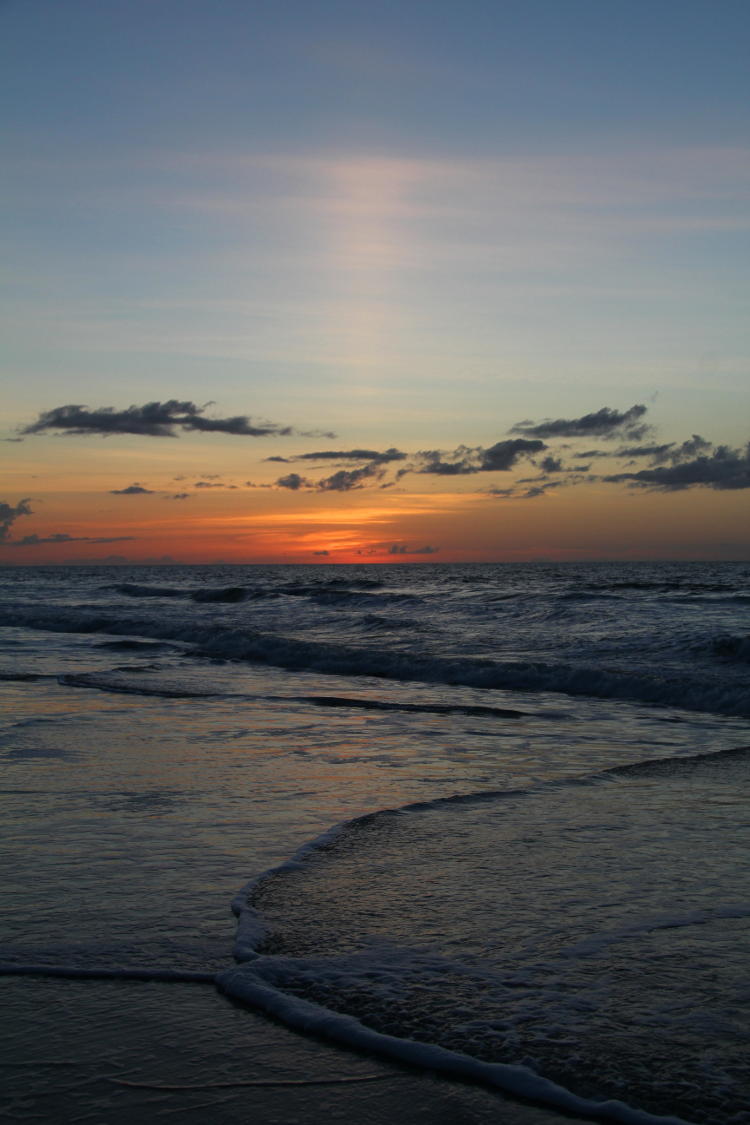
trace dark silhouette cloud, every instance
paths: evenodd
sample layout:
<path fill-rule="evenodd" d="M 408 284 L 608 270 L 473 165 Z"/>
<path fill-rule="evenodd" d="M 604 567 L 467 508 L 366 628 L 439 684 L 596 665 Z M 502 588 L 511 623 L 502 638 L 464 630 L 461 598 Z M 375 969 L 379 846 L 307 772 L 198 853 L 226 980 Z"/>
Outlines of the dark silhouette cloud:
<path fill-rule="evenodd" d="M 144 487 L 137 483 L 133 484 L 120 490 L 110 490 L 111 494 L 120 495 L 153 494 L 154 494 L 153 490 Z"/>
<path fill-rule="evenodd" d="M 36 434 L 51 431 L 57 431 L 73 435 L 97 434 L 105 437 L 120 434 L 133 434 L 155 437 L 177 437 L 179 432 L 217 432 L 231 435 L 259 437 L 272 436 L 286 436 L 297 433 L 312 437 L 336 437 L 329 432 L 299 431 L 290 426 L 269 422 L 255 422 L 248 416 L 236 416 L 228 418 L 205 417 L 205 411 L 211 403 L 200 406 L 192 402 L 172 399 L 165 402 L 154 402 L 139 406 L 133 405 L 121 411 L 111 407 L 89 410 L 85 405 L 69 404 L 41 413 L 36 421 L 21 429 L 22 434 Z"/>
<path fill-rule="evenodd" d="M 655 460 L 665 460 L 674 447 L 674 443 L 643 445 L 625 447 L 606 453 L 598 451 L 584 452 L 581 456 L 604 456 L 635 459 L 642 457 L 651 457 Z"/>
<path fill-rule="evenodd" d="M 311 488 L 315 487 L 314 482 L 311 481 L 297 473 L 290 473 L 287 476 L 280 478 L 275 482 L 278 487 L 294 491 L 306 488 Z"/>
<path fill-rule="evenodd" d="M 358 463 L 365 462 L 375 465 L 383 465 L 396 461 L 402 461 L 407 458 L 407 454 L 394 448 L 383 451 L 360 449 L 338 451 L 326 450 L 309 452 L 292 457 L 272 456 L 264 459 L 268 462 L 285 463 L 289 464 L 302 461 L 344 461 L 350 463 Z"/>
<path fill-rule="evenodd" d="M 184 492 L 165 497 L 163 499 L 176 500 L 184 500 L 189 498 L 191 494 Z"/>
<path fill-rule="evenodd" d="M 552 455 L 549 455 L 541 461 L 540 468 L 546 473 L 551 473 L 563 471 L 563 466 L 561 458 L 556 457 Z"/>
<path fill-rule="evenodd" d="M 694 433 L 691 438 L 678 445 L 674 442 L 630 445 L 611 450 L 590 449 L 578 452 L 576 456 L 584 458 L 602 458 L 636 460 L 640 458 L 650 458 L 653 465 L 663 464 L 669 462 L 675 464 L 682 461 L 690 460 L 707 453 L 713 448 L 713 443 Z"/>
<path fill-rule="evenodd" d="M 312 553 L 317 556 L 329 556 L 329 551 L 327 550 L 316 550 Z"/>
<path fill-rule="evenodd" d="M 21 500 L 15 505 L 11 505 L 6 502 L 0 502 L 0 544 L 7 541 L 13 524 L 19 517 L 24 516 L 33 515 L 29 497 Z"/>
<path fill-rule="evenodd" d="M 375 462 L 353 470 L 340 470 L 329 477 L 319 481 L 316 486 L 320 491 L 348 491 L 365 487 L 366 482 L 371 479 L 380 480 L 384 474 L 384 470 Z"/>
<path fill-rule="evenodd" d="M 512 439 L 499 442 L 488 449 L 481 452 L 481 458 L 477 471 L 506 471 L 513 467 L 520 458 L 542 451 L 547 448 L 544 442 L 540 440 Z"/>
<path fill-rule="evenodd" d="M 424 555 L 435 554 L 441 549 L 436 546 L 427 545 L 416 548 L 410 548 L 402 544 L 392 544 L 388 549 L 388 553 L 392 555 L 411 555 L 420 554 Z"/>
<path fill-rule="evenodd" d="M 127 541 L 131 541 L 138 537 L 128 536 L 102 537 L 72 536 L 66 533 L 56 533 L 46 537 L 41 537 L 35 534 L 29 535 L 19 540 L 8 541 L 3 545 L 15 547 L 26 547 L 47 544 L 58 544 L 76 542 L 83 542 L 95 544 L 100 544 Z"/>
<path fill-rule="evenodd" d="M 698 434 L 693 434 L 691 438 L 682 443 L 679 447 L 670 454 L 670 459 L 675 462 L 685 461 L 705 455 L 713 448 L 713 443 L 708 441 Z"/>
<path fill-rule="evenodd" d="M 368 481 L 379 481 L 383 477 L 385 470 L 377 463 L 371 463 L 359 468 L 351 470 L 340 470 L 328 477 L 315 481 L 294 472 L 277 479 L 275 483 L 277 487 L 294 491 L 303 490 L 344 492 L 364 488 Z"/>
<path fill-rule="evenodd" d="M 399 472 L 399 477 L 409 472 L 413 472 L 421 474 L 431 474 L 443 476 L 451 476 L 471 474 L 478 471 L 476 463 L 466 456 L 462 456 L 457 452 L 446 455 L 455 459 L 445 460 L 441 451 L 420 451 L 416 456 L 416 461 L 412 464 Z"/>
<path fill-rule="evenodd" d="M 312 452 L 300 455 L 293 460 L 339 460 L 351 462 L 358 462 L 365 461 L 372 464 L 385 464 L 390 462 L 406 460 L 407 454 L 394 448 L 390 448 L 382 452 L 369 450 L 357 449 L 346 451 L 326 451 Z"/>
<path fill-rule="evenodd" d="M 549 491 L 558 487 L 562 487 L 565 482 L 559 481 L 548 481 L 542 484 L 535 484 L 531 487 L 527 489 L 511 487 L 507 488 L 492 488 L 485 490 L 486 494 L 495 498 L 504 499 L 530 499 L 539 497 L 544 495 Z"/>
<path fill-rule="evenodd" d="M 596 436 L 608 437 L 623 432 L 637 439 L 647 431 L 648 427 L 638 424 L 638 420 L 648 411 L 644 404 L 637 404 L 623 412 L 604 407 L 599 410 L 576 419 L 557 419 L 536 423 L 527 420 L 513 426 L 510 432 L 529 435 L 539 438 Z"/>
<path fill-rule="evenodd" d="M 750 488 L 750 443 L 744 450 L 734 450 L 724 446 L 717 447 L 711 455 L 702 455 L 690 460 L 678 460 L 668 466 L 659 466 L 634 472 L 624 472 L 603 477 L 605 481 L 614 483 L 629 482 L 633 487 L 659 491 L 679 491 L 695 487 L 705 487 L 717 490 L 736 490 Z"/>
<path fill-rule="evenodd" d="M 408 472 L 446 476 L 470 475 L 482 472 L 507 471 L 521 459 L 548 448 L 542 440 L 519 438 L 501 441 L 488 448 L 460 446 L 453 451 L 446 454 L 438 450 L 427 450 L 417 453 L 412 463 L 397 473 L 399 479 Z"/>

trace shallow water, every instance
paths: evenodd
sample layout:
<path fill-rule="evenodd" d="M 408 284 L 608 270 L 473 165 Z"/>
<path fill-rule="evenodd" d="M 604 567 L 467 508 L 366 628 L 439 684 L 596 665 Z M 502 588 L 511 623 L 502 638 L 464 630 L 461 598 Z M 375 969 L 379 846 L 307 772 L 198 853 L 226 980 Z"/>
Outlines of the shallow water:
<path fill-rule="evenodd" d="M 240 969 L 294 998 L 311 998 L 393 1035 L 527 1068 L 588 1099 L 616 1098 L 639 1109 L 702 1122 L 741 1121 L 749 1087 L 736 1042 L 748 998 L 740 967 L 747 952 L 745 756 L 720 753 L 750 743 L 747 703 L 748 566 L 601 565 L 572 567 L 206 568 L 4 569 L 0 640 L 3 820 L 7 844 L 2 959 L 6 963 L 108 968 L 150 966 L 223 973 L 230 966 L 236 923 L 228 908 L 242 886 L 336 824 L 387 808 L 404 811 L 355 823 L 254 889 L 244 931 L 271 951 Z M 618 773 L 613 767 L 663 760 L 674 764 Z"/>

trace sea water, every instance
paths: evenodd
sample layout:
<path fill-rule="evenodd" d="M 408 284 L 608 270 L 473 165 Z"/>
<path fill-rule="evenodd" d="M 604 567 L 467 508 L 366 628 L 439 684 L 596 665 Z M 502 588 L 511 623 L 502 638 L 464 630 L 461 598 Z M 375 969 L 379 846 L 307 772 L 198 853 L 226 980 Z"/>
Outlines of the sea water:
<path fill-rule="evenodd" d="M 750 1121 L 746 1031 L 750 1014 L 747 796 L 750 734 L 750 567 L 744 564 L 598 564 L 3 568 L 0 644 L 3 704 L 3 820 L 7 859 L 2 961 L 6 971 L 92 973 L 215 980 L 222 994 L 346 1042 L 482 1081 L 564 1110 L 624 1121 L 670 1117 L 701 1124 Z"/>

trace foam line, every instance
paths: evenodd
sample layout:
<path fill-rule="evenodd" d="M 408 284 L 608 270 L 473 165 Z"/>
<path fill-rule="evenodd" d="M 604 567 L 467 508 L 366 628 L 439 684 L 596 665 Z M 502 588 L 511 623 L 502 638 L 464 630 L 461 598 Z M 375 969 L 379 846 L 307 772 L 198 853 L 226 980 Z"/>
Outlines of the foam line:
<path fill-rule="evenodd" d="M 252 970 L 246 966 L 217 974 L 218 988 L 231 997 L 258 1008 L 280 1019 L 289 1026 L 307 1033 L 314 1033 L 358 1049 L 373 1052 L 407 1064 L 488 1085 L 519 1098 L 595 1120 L 613 1121 L 621 1125 L 691 1125 L 683 1119 L 672 1116 L 659 1116 L 635 1109 L 618 1100 L 599 1102 L 580 1097 L 524 1066 L 483 1062 L 436 1045 L 401 1039 L 369 1029 L 353 1017 L 339 1014 L 306 1000 L 283 993 L 260 981 Z"/>

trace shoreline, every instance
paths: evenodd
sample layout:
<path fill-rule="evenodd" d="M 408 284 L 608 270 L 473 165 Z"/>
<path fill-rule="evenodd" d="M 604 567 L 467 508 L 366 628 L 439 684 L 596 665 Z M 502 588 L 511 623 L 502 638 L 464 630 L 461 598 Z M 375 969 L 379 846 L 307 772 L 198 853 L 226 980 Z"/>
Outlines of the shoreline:
<path fill-rule="evenodd" d="M 559 1125 L 563 1120 L 584 1123 L 581 1119 L 510 1099 L 498 1091 L 396 1063 L 295 1031 L 208 988 L 186 988 L 174 983 L 17 977 L 2 977 L 0 991 L 6 1015 L 2 1030 L 3 1116 L 8 1121 L 34 1120 L 60 1125 L 92 1119 L 101 1125 L 129 1125 L 140 1117 L 153 1121 L 178 1117 L 182 1125 L 243 1125 L 254 1119 L 266 1125 L 315 1125 L 356 1120 L 364 1125 L 382 1125 L 393 1120 L 441 1125 Z"/>

